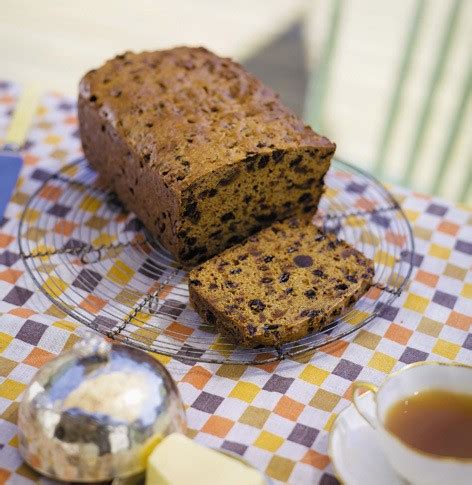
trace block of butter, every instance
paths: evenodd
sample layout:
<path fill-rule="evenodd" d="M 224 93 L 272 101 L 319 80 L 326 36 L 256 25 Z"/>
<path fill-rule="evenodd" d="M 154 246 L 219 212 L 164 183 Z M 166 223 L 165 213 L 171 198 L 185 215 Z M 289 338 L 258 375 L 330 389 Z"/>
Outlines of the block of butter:
<path fill-rule="evenodd" d="M 181 434 L 174 433 L 168 436 L 158 444 L 149 457 L 146 474 L 146 485 L 247 485 L 267 485 L 267 482 L 261 473 L 239 461 L 214 450 L 202 446 Z"/>

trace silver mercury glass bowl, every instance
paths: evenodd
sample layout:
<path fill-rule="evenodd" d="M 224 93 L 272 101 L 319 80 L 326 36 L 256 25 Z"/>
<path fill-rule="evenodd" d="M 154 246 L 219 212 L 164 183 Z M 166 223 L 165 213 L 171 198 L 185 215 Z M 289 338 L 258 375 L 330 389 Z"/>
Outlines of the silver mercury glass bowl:
<path fill-rule="evenodd" d="M 169 433 L 186 431 L 185 411 L 176 386 L 166 369 L 147 353 L 121 345 L 111 345 L 96 335 L 83 339 L 72 350 L 61 355 L 41 368 L 27 388 L 19 408 L 18 422 L 21 454 L 28 464 L 43 475 L 60 480 L 72 482 L 96 482 L 128 477 L 141 473 L 145 470 L 147 457 L 157 443 Z"/>

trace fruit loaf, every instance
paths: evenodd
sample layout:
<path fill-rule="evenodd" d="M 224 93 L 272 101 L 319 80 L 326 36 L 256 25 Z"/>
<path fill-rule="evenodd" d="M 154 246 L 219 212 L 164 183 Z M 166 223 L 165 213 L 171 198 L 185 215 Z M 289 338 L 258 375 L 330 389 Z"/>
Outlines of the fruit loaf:
<path fill-rule="evenodd" d="M 326 138 L 317 134 L 282 104 L 275 93 L 233 61 L 219 57 L 203 48 L 180 47 L 163 51 L 135 53 L 129 52 L 118 56 L 86 74 L 80 82 L 78 109 L 81 139 L 85 156 L 126 207 L 137 215 L 151 234 L 182 264 L 191 265 L 206 259 L 276 221 L 295 214 L 314 213 L 323 190 L 323 180 L 336 146 Z"/>

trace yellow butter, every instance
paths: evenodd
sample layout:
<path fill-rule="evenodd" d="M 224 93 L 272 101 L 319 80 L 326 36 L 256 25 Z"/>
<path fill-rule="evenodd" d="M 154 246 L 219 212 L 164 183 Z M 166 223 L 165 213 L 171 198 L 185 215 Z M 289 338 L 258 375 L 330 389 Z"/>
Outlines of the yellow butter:
<path fill-rule="evenodd" d="M 149 457 L 146 475 L 146 485 L 247 485 L 266 485 L 266 481 L 261 473 L 239 461 L 214 450 L 199 445 L 195 442 L 181 434 L 174 433 L 168 436 L 160 443 L 156 447 Z"/>

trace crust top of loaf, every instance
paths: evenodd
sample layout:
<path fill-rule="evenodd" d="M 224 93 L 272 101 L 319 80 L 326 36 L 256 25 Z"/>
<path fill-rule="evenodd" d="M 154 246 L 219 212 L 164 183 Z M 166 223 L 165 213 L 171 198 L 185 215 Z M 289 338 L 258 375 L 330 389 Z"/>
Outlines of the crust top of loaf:
<path fill-rule="evenodd" d="M 334 152 L 335 145 L 326 138 L 317 134 L 284 105 L 273 91 L 230 59 L 219 57 L 203 48 L 178 47 L 170 50 L 137 53 L 127 52 L 107 62 L 101 67 L 86 74 L 80 83 L 79 96 L 82 102 L 92 103 L 104 118 L 126 142 L 132 152 L 145 163 L 155 167 L 169 185 L 178 190 L 189 186 L 203 175 L 256 154 L 303 147 L 314 147 L 327 152 Z"/>

